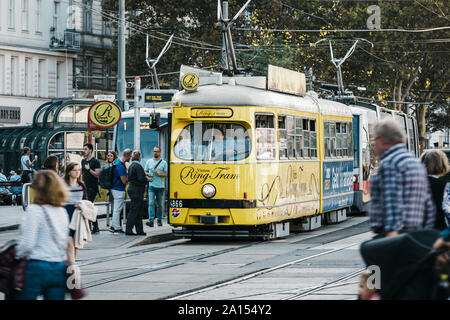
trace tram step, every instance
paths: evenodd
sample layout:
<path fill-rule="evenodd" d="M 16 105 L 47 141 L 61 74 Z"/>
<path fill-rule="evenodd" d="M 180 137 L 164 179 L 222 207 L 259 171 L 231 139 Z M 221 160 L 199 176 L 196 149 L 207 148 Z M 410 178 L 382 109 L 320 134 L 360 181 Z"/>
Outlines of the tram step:
<path fill-rule="evenodd" d="M 326 224 L 334 224 L 339 223 L 347 219 L 347 208 L 343 209 L 341 209 L 336 211 L 328 212 L 324 214 L 323 215 L 323 223 Z"/>
<path fill-rule="evenodd" d="M 291 231 L 296 232 L 304 232 L 309 231 L 320 228 L 321 226 L 322 218 L 319 214 L 315 216 L 303 217 L 301 219 L 291 222 Z"/>

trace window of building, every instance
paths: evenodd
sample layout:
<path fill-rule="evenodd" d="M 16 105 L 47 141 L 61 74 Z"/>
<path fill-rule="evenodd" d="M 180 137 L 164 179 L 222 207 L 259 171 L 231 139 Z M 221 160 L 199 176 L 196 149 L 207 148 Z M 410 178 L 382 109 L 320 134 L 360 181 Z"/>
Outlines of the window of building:
<path fill-rule="evenodd" d="M 83 4 L 84 10 L 84 22 L 85 32 L 90 33 L 92 33 L 92 0 L 84 0 L 84 6 Z"/>
<path fill-rule="evenodd" d="M 36 32 L 41 32 L 41 0 L 36 0 Z"/>
<path fill-rule="evenodd" d="M 22 0 L 22 30 L 27 31 L 29 30 L 29 15 L 28 0 Z"/>
<path fill-rule="evenodd" d="M 83 78 L 86 89 L 87 88 L 91 87 L 92 66 L 92 57 L 87 57 L 84 59 L 83 74 L 84 78 Z"/>
<path fill-rule="evenodd" d="M 60 3 L 56 1 L 54 2 L 53 19 L 53 26 L 54 34 L 57 35 L 58 33 L 58 25 L 59 7 Z"/>
<path fill-rule="evenodd" d="M 11 57 L 10 77 L 11 89 L 11 93 L 12 95 L 16 95 L 17 93 L 17 70 L 18 64 L 17 62 L 18 58 L 16 57 Z"/>
<path fill-rule="evenodd" d="M 255 114 L 256 126 L 256 139 L 257 159 L 266 160 L 275 159 L 276 155 L 276 138 L 274 120 L 274 114 Z"/>
<path fill-rule="evenodd" d="M 25 96 L 29 96 L 32 95 L 31 92 L 31 83 L 30 79 L 31 69 L 31 59 L 27 58 L 25 58 L 24 77 L 24 94 Z"/>
<path fill-rule="evenodd" d="M 14 29 L 15 27 L 15 0 L 9 0 L 8 3 L 8 28 Z"/>

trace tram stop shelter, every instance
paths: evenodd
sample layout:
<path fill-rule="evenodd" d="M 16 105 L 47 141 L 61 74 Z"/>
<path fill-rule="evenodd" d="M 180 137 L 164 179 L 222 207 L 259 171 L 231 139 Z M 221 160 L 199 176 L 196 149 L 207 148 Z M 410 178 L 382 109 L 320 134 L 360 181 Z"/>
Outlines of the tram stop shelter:
<path fill-rule="evenodd" d="M 88 114 L 88 110 L 95 100 L 63 99 L 55 99 L 40 106 L 34 114 L 32 125 L 27 127 L 6 127 L 0 128 L 0 165 L 6 173 L 12 170 L 21 169 L 20 161 L 22 153 L 24 147 L 29 147 L 31 151 L 31 158 L 38 157 L 38 160 L 34 164 L 34 169 L 40 169 L 47 157 L 54 154 L 58 157 L 61 171 L 65 168 L 66 164 L 72 161 L 81 163 L 83 155 L 83 145 L 88 142 L 87 128 Z M 102 166 L 106 160 L 107 150 L 113 150 L 113 129 L 103 130 L 94 132 L 95 139 L 91 139 L 94 146 L 94 156 L 99 159 Z"/>

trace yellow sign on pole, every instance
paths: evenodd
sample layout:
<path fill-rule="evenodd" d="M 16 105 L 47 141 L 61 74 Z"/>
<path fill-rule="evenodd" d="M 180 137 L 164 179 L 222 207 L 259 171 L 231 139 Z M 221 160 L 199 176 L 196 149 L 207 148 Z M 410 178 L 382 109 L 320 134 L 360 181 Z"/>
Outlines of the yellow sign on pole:
<path fill-rule="evenodd" d="M 195 91 L 197 88 L 199 84 L 199 77 L 194 73 L 186 73 L 182 78 L 182 79 L 181 83 L 183 88 L 187 91 Z"/>
<path fill-rule="evenodd" d="M 112 127 L 118 123 L 121 118 L 121 111 L 119 107 L 113 102 L 109 101 L 98 101 L 91 106 L 88 113 L 88 122 L 94 125 L 95 128 L 104 129 Z"/>

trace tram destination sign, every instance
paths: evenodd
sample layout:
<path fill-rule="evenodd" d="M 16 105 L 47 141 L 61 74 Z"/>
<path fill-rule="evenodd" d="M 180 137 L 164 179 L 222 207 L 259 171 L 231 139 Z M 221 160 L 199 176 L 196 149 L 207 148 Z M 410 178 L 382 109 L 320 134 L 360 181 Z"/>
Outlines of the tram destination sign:
<path fill-rule="evenodd" d="M 158 107 L 153 104 L 168 102 L 172 101 L 172 96 L 178 91 L 171 89 L 141 89 L 138 93 L 139 97 L 138 98 L 138 102 L 137 107 Z"/>
<path fill-rule="evenodd" d="M 104 101 L 99 101 L 93 104 L 90 108 L 88 114 L 88 118 L 89 128 L 100 129 L 104 129 L 112 127 L 120 121 L 121 117 L 121 111 L 119 107 L 114 102 L 108 101 L 102 100 Z"/>

